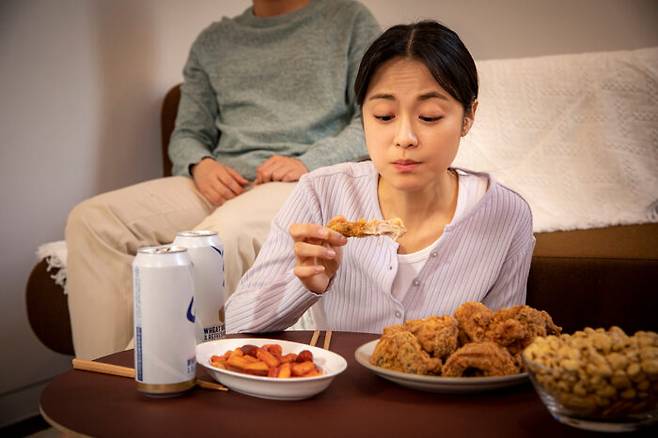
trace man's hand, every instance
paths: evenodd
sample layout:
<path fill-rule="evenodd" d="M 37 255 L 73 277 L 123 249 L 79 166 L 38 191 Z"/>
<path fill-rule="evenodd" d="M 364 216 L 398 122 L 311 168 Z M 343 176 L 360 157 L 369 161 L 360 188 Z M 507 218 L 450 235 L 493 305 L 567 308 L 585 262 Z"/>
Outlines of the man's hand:
<path fill-rule="evenodd" d="M 259 184 L 273 181 L 288 182 L 298 181 L 301 176 L 309 171 L 304 164 L 299 160 L 294 158 L 282 156 L 273 156 L 262 163 L 256 170 L 257 175 L 254 183 Z"/>
<path fill-rule="evenodd" d="M 214 206 L 220 206 L 225 202 L 243 193 L 244 187 L 249 182 L 232 168 L 224 165 L 211 158 L 205 158 L 192 167 L 192 176 L 195 184 L 200 193 Z"/>

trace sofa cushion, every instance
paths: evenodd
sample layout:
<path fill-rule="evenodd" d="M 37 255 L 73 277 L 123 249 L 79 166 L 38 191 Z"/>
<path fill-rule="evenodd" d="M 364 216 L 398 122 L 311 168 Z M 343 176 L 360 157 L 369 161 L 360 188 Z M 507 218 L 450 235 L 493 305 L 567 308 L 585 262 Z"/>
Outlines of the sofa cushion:
<path fill-rule="evenodd" d="M 618 259 L 579 257 L 533 257 L 528 281 L 527 304 L 536 308 L 547 311 L 567 334 L 588 326 L 595 328 L 617 325 L 630 334 L 638 330 L 649 330 L 658 331 L 658 295 L 655 288 L 658 283 L 658 260 L 634 259 Z"/>
<path fill-rule="evenodd" d="M 650 224 L 608 227 L 607 228 L 543 233 L 536 233 L 537 241 L 533 256 L 528 282 L 527 303 L 532 306 L 549 312 L 557 323 L 568 333 L 587 327 L 609 327 L 615 324 L 630 333 L 640 330 L 658 330 L 658 295 L 655 288 L 658 283 L 658 224 Z"/>

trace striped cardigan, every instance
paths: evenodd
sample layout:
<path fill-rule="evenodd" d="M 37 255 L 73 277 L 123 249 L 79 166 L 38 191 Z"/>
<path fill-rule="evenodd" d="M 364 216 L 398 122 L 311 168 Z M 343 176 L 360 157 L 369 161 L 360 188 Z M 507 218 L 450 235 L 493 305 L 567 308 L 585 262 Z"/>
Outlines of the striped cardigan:
<path fill-rule="evenodd" d="M 289 198 L 273 220 L 271 230 L 253 266 L 245 275 L 226 305 L 226 332 L 255 332 L 283 330 L 294 324 L 311 305 L 311 312 L 318 329 L 380 333 L 386 326 L 431 315 L 451 314 L 464 301 L 480 301 L 494 309 L 524 303 L 528 273 L 535 241 L 532 231 L 532 217 L 528 205 L 518 194 L 499 184 L 489 176 L 489 188 L 481 200 L 462 217 L 446 226 L 443 234 L 433 249 L 428 260 L 401 302 L 392 295 L 391 290 L 397 271 L 397 243 L 387 236 L 350 239 L 343 249 L 342 263 L 324 294 L 316 294 L 306 289 L 292 272 L 295 264 L 293 241 L 288 232 L 291 223 L 327 223 L 332 216 L 343 215 L 349 219 L 382 219 L 377 196 L 378 174 L 371 161 L 357 163 L 345 163 L 316 170 L 303 176 Z"/>

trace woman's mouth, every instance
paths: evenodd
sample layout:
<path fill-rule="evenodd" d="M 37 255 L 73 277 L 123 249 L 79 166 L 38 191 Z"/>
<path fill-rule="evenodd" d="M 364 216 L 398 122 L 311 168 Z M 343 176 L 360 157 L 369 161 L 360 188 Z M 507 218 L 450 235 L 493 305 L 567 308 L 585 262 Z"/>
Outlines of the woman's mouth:
<path fill-rule="evenodd" d="M 417 168 L 421 163 L 416 161 L 410 160 L 397 160 L 392 163 L 395 169 L 400 172 L 404 173 L 407 172 L 411 172 Z"/>

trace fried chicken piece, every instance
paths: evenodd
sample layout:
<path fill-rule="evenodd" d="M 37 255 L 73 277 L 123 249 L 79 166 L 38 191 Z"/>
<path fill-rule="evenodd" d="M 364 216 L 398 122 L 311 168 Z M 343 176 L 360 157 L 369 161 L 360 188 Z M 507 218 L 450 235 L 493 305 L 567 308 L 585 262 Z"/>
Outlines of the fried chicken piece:
<path fill-rule="evenodd" d="M 466 302 L 459 306 L 455 311 L 454 316 L 458 322 L 459 326 L 459 336 L 460 346 L 471 342 L 484 342 L 487 329 L 495 313 L 480 302 Z"/>
<path fill-rule="evenodd" d="M 496 311 L 485 334 L 485 338 L 507 348 L 512 355 L 517 355 L 534 340 L 536 336 L 556 335 L 561 333 L 561 327 L 555 325 L 547 312 L 538 310 L 526 305 L 520 305 Z"/>
<path fill-rule="evenodd" d="M 394 334 L 401 331 L 409 331 L 401 324 L 398 324 L 394 325 L 388 326 L 383 329 L 383 336 L 390 335 Z"/>
<path fill-rule="evenodd" d="M 526 370 L 525 364 L 522 357 L 523 349 L 512 356 L 515 364 L 519 372 L 525 372 Z"/>
<path fill-rule="evenodd" d="M 364 218 L 354 222 L 347 221 L 343 216 L 336 216 L 328 222 L 327 227 L 341 234 L 346 237 L 362 237 L 383 235 L 387 235 L 396 240 L 406 232 L 406 228 L 400 218 L 394 218 L 386 220 L 376 220 L 366 221 Z"/>
<path fill-rule="evenodd" d="M 411 332 L 404 330 L 392 330 L 391 332 L 382 336 L 377 344 L 373 353 L 369 361 L 374 365 L 393 370 L 403 372 L 423 375 L 430 374 L 440 374 L 442 363 L 440 359 L 436 358 L 431 358 L 422 348 L 419 342 Z"/>
<path fill-rule="evenodd" d="M 423 319 L 405 321 L 403 327 L 412 333 L 418 340 L 423 349 L 432 356 L 444 360 L 458 348 L 458 336 L 459 332 L 457 320 L 450 316 L 431 316 Z"/>
<path fill-rule="evenodd" d="M 453 353 L 447 360 L 442 369 L 443 376 L 450 377 L 498 376 L 514 374 L 519 372 L 513 358 L 506 349 L 492 342 L 474 342 L 465 345 Z"/>

